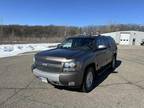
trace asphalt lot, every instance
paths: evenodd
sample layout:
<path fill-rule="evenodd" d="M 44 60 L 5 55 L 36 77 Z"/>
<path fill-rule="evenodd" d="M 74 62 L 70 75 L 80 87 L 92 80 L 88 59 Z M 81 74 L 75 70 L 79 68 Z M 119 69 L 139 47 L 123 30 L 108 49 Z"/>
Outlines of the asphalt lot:
<path fill-rule="evenodd" d="M 41 81 L 34 77 L 34 76 L 31 72 L 32 56 L 34 55 L 29 54 L 15 57 L 5 58 L 0 59 L 0 108 L 144 108 L 144 47 L 136 46 L 130 47 L 132 46 L 119 46 L 117 68 L 114 72 L 108 71 L 99 76 L 99 78 L 95 87 L 90 93 L 84 93 L 80 92 L 70 89 L 60 89 L 56 88 L 49 84 L 42 83 Z"/>

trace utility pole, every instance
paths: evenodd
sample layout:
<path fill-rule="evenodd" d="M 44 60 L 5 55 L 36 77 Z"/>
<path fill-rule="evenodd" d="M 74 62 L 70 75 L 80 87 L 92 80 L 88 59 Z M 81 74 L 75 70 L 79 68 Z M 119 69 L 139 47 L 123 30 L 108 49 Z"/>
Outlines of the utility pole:
<path fill-rule="evenodd" d="M 68 28 L 64 27 L 64 35 L 66 38 L 67 34 L 67 29 Z"/>
<path fill-rule="evenodd" d="M 3 33 L 3 17 L 0 17 L 0 41 L 2 39 Z"/>

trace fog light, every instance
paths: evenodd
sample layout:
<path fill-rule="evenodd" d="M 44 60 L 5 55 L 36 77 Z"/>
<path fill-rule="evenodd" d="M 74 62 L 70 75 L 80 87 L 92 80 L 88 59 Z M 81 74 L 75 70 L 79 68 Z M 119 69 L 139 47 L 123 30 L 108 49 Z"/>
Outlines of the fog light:
<path fill-rule="evenodd" d="M 68 85 L 70 86 L 74 86 L 75 84 L 75 82 L 69 82 Z"/>

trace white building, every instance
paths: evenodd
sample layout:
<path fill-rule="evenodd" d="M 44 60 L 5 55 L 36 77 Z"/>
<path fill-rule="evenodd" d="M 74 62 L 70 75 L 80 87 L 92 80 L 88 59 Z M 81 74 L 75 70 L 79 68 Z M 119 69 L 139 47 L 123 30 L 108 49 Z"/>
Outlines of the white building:
<path fill-rule="evenodd" d="M 124 45 L 140 45 L 143 40 L 144 42 L 144 32 L 136 31 L 119 31 L 117 32 L 105 33 L 101 35 L 109 36 L 113 37 L 117 44 Z"/>

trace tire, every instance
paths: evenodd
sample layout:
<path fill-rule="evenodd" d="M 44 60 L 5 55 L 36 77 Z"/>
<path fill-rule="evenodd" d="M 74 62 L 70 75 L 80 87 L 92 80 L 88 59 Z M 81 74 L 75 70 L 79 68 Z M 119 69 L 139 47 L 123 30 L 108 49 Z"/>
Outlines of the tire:
<path fill-rule="evenodd" d="M 93 89 L 94 83 L 94 68 L 92 67 L 90 67 L 86 69 L 86 71 L 83 82 L 82 87 L 82 91 L 87 93 L 91 91 Z"/>
<path fill-rule="evenodd" d="M 111 64 L 111 69 L 115 69 L 116 67 L 116 56 L 113 56 L 113 58 Z"/>

